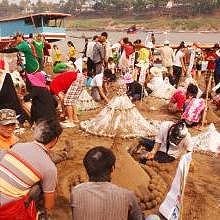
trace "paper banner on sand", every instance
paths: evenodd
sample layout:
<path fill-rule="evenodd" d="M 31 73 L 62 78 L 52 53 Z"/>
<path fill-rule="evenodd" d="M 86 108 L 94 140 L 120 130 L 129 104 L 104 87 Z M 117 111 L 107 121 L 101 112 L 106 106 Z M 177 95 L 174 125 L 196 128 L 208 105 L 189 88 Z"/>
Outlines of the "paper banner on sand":
<path fill-rule="evenodd" d="M 180 217 L 181 210 L 183 197 L 184 191 L 185 186 L 191 161 L 192 159 L 192 153 L 188 153 L 183 155 L 180 161 L 177 169 L 176 174 L 172 183 L 170 190 L 167 195 L 165 199 L 161 205 L 159 209 L 159 211 L 166 219 L 171 220 L 178 220 Z"/>

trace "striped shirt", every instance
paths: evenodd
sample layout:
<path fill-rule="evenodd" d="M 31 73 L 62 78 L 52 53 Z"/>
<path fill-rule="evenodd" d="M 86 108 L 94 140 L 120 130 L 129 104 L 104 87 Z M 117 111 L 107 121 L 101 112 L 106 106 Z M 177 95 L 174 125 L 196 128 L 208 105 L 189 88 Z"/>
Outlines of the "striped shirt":
<path fill-rule="evenodd" d="M 0 206 L 8 203 L 13 201 L 21 199 L 23 196 L 27 195 L 33 185 L 38 182 L 42 180 L 42 188 L 44 192 L 51 192 L 55 191 L 57 180 L 57 171 L 56 167 L 41 145 L 41 144 L 34 142 L 29 143 L 15 144 L 10 151 L 6 151 L 4 154 L 0 153 Z"/>
<path fill-rule="evenodd" d="M 83 183 L 72 188 L 71 195 L 71 203 L 73 216 L 73 220 L 128 220 L 126 219 L 133 220 L 142 220 L 143 216 L 134 193 L 126 189 L 117 186 L 111 183 L 107 182 L 86 182 L 88 183 Z"/>

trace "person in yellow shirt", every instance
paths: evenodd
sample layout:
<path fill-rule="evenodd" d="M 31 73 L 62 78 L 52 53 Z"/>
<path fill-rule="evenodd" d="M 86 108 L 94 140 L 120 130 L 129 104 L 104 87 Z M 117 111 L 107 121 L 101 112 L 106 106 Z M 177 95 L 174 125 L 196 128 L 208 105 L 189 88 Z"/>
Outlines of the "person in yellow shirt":
<path fill-rule="evenodd" d="M 147 63 L 149 62 L 150 55 L 150 51 L 146 48 L 144 48 L 144 47 L 140 49 L 138 53 L 138 62 L 142 62 Z"/>
<path fill-rule="evenodd" d="M 72 61 L 74 63 L 76 60 L 76 52 L 74 44 L 73 45 L 72 41 L 68 41 L 67 46 L 68 44 L 69 52 L 69 61 Z"/>
<path fill-rule="evenodd" d="M 18 141 L 18 139 L 14 134 L 15 129 L 16 125 L 18 122 L 16 118 L 16 113 L 14 110 L 10 109 L 1 109 L 0 112 L 0 150 L 5 149 L 3 150 L 7 150 L 8 149 Z"/>
<path fill-rule="evenodd" d="M 60 50 L 57 45 L 53 45 L 53 57 L 54 65 L 53 63 L 54 66 L 58 63 L 62 61 L 62 55 Z"/>

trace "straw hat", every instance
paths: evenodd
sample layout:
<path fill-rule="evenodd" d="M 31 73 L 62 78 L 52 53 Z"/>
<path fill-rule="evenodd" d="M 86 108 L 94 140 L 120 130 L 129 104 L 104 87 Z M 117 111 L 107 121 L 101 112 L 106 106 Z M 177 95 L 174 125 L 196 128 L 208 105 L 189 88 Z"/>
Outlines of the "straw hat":
<path fill-rule="evenodd" d="M 151 67 L 150 72 L 153 76 L 161 76 L 162 74 L 162 72 L 160 68 L 156 67 Z"/>
<path fill-rule="evenodd" d="M 45 88 L 46 86 L 46 80 L 44 74 L 41 72 L 37 72 L 33 74 L 27 74 L 27 77 L 32 85 L 34 86 L 41 87 Z"/>

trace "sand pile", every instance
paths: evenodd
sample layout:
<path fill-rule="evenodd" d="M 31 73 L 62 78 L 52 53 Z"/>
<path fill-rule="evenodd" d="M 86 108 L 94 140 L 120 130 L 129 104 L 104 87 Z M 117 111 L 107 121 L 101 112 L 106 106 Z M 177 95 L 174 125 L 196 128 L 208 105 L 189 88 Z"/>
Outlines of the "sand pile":
<path fill-rule="evenodd" d="M 98 106 L 98 105 L 89 94 L 86 89 L 85 87 L 81 93 L 78 98 L 78 100 L 76 104 L 78 110 L 81 111 L 86 111 L 90 110 L 95 109 L 100 106 Z"/>
<path fill-rule="evenodd" d="M 117 134 L 120 134 L 120 137 L 125 138 L 130 138 L 142 136 L 146 137 L 147 136 L 153 136 L 156 134 L 157 130 L 153 124 L 146 120 L 143 117 L 135 106 L 130 100 L 127 95 L 120 95 L 112 98 L 112 99 L 102 111 L 93 119 L 84 121 L 80 123 L 80 127 L 87 132 L 93 134 L 100 136 L 113 137 Z"/>

